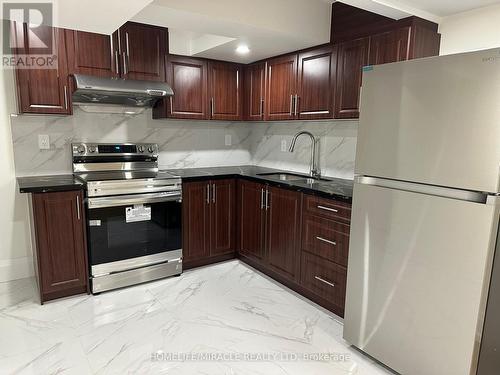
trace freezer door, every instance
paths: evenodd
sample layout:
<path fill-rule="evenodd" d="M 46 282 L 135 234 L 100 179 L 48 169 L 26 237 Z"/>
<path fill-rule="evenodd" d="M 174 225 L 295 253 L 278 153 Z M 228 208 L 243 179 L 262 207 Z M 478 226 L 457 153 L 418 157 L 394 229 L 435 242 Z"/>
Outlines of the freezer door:
<path fill-rule="evenodd" d="M 356 183 L 354 187 L 354 199 L 352 213 L 344 335 L 346 340 L 401 374 L 410 375 L 469 375 L 475 372 L 487 292 L 487 284 L 490 274 L 496 229 L 498 224 L 498 212 L 496 206 Z"/>
<path fill-rule="evenodd" d="M 500 48 L 478 52 L 436 57 L 382 65 L 364 68 L 360 120 L 358 133 L 355 174 L 379 177 L 495 193 L 500 191 Z"/>

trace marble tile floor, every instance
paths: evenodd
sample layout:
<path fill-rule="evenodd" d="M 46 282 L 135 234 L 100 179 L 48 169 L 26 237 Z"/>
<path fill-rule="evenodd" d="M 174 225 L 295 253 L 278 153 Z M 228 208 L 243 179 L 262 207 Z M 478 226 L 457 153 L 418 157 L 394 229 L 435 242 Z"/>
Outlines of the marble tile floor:
<path fill-rule="evenodd" d="M 242 263 L 236 260 L 188 271 L 180 276 L 93 296 L 79 296 L 51 302 L 41 306 L 38 302 L 33 279 L 26 279 L 0 284 L 0 374 L 183 374 L 300 375 L 389 374 L 388 371 L 357 351 L 350 348 L 342 338 L 342 320 Z M 330 359 L 314 360 L 313 353 L 329 353 Z M 278 361 L 273 355 L 284 355 Z"/>

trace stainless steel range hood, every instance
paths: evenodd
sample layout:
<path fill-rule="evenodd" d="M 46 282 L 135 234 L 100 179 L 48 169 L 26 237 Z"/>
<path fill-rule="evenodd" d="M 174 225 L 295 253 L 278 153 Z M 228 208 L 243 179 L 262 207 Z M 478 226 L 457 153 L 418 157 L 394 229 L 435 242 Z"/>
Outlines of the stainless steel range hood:
<path fill-rule="evenodd" d="M 112 78 L 107 78 L 78 74 L 74 74 L 75 90 L 72 96 L 73 104 L 105 104 L 120 105 L 130 107 L 152 107 L 160 99 L 174 94 L 170 86 L 162 82 L 131 80 Z"/>

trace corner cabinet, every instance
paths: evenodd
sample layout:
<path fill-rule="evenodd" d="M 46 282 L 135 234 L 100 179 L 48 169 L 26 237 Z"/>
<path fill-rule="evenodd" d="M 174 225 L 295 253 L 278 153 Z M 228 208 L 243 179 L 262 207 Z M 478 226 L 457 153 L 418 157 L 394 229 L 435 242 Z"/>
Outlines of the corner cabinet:
<path fill-rule="evenodd" d="M 82 191 L 64 191 L 66 192 L 33 193 L 32 198 L 32 215 L 35 238 L 35 255 L 37 279 L 42 303 L 49 300 L 82 293 L 88 293 L 88 273 L 87 252 L 85 228 L 85 215 Z"/>
<path fill-rule="evenodd" d="M 42 32 L 50 36 L 54 42 L 53 48 L 57 59 L 57 67 L 52 69 L 27 69 L 17 68 L 15 72 L 16 76 L 18 105 L 18 109 L 20 113 L 42 114 L 62 114 L 67 115 L 72 113 L 71 98 L 68 76 L 68 65 L 65 44 L 65 30 L 42 25 L 36 29 L 40 33 Z M 37 55 L 37 43 L 41 43 L 34 33 L 30 32 L 26 23 L 11 22 L 11 27 L 12 37 L 14 45 L 13 53 L 16 55 Z"/>
<path fill-rule="evenodd" d="M 189 268 L 222 260 L 234 258 L 236 245 L 235 238 L 235 219 L 236 211 L 235 194 L 236 184 L 234 179 L 219 179 L 215 180 L 183 182 L 183 256 L 184 268 Z"/>

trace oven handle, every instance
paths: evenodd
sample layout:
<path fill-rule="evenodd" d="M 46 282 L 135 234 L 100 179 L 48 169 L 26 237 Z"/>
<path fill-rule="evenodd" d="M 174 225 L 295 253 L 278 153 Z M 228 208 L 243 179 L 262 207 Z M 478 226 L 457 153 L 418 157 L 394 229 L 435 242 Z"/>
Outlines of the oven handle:
<path fill-rule="evenodd" d="M 182 197 L 181 192 L 175 191 L 177 192 L 167 192 L 151 193 L 127 195 L 114 196 L 110 197 L 88 198 L 87 200 L 89 209 L 93 209 L 111 207 L 124 206 L 136 204 L 141 204 L 156 203 L 170 201 L 176 201 L 181 202 Z"/>

